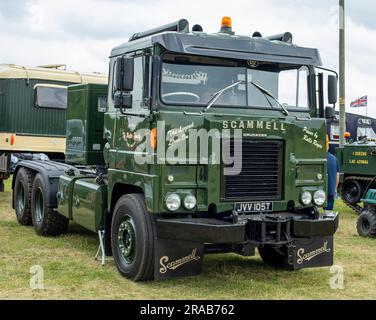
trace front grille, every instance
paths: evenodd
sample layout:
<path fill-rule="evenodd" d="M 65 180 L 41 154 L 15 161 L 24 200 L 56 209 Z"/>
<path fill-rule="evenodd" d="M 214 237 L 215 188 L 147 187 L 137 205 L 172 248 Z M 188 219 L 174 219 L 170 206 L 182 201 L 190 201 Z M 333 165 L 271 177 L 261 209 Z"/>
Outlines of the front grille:
<path fill-rule="evenodd" d="M 230 169 L 234 165 L 224 165 L 229 162 L 229 157 L 234 158 L 234 140 L 227 140 L 223 142 L 224 153 L 229 150 L 230 154 L 224 154 L 223 153 L 221 198 L 222 201 L 256 201 L 281 200 L 282 195 L 283 171 L 283 163 L 284 141 L 262 140 L 242 139 L 242 155 L 235 155 L 242 158 L 242 162 L 241 174 L 235 175 L 237 169 Z M 232 175 L 225 175 L 225 167 L 228 172 Z"/>

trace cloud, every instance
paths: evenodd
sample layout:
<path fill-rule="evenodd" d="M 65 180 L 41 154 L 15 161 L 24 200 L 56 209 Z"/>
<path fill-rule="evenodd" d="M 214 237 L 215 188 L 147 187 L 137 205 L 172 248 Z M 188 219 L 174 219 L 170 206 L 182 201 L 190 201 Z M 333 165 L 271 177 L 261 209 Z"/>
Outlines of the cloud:
<path fill-rule="evenodd" d="M 227 0 L 206 1 L 158 0 L 125 1 L 121 0 L 69 0 L 61 1 L 39 0 L 28 1 L 24 0 L 0 0 L 0 41 L 7 44 L 0 52 L 0 63 L 6 62 L 30 65 L 37 65 L 53 63 L 66 63 L 71 70 L 108 72 L 108 57 L 112 48 L 127 41 L 132 34 L 182 18 L 187 18 L 192 25 L 198 23 L 202 25 L 207 32 L 215 32 L 219 30 L 221 17 L 227 15 L 233 18 L 234 30 L 239 34 L 251 35 L 256 30 L 268 35 L 289 31 L 293 33 L 295 43 L 304 46 L 319 48 L 325 65 L 338 71 L 338 39 L 337 10 L 338 0 L 267 0 L 263 1 L 239 0 L 230 4 Z M 369 0 L 347 1 L 347 101 L 354 100 L 361 95 L 369 94 L 371 103 L 376 104 L 376 94 L 373 89 L 376 85 L 376 64 L 372 61 L 376 54 L 376 21 L 372 15 L 376 10 L 376 2 Z M 376 106 L 373 113 L 376 117 Z"/>

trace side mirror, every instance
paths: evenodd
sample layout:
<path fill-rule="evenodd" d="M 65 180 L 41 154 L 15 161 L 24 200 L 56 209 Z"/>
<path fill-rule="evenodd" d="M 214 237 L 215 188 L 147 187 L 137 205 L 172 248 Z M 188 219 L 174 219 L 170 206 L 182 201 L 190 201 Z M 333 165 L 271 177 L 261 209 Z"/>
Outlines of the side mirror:
<path fill-rule="evenodd" d="M 115 64 L 116 62 L 114 73 L 114 92 L 120 91 L 121 92 L 129 92 L 133 91 L 134 75 L 134 58 L 124 57 L 117 57 Z"/>
<path fill-rule="evenodd" d="M 120 110 L 124 108 L 132 108 L 133 101 L 133 97 L 132 94 L 125 94 L 121 92 L 117 92 L 114 96 L 114 106 L 116 109 L 120 109 Z"/>
<path fill-rule="evenodd" d="M 338 99 L 338 84 L 337 77 L 332 75 L 329 75 L 328 78 L 328 100 L 329 104 L 335 105 L 337 103 Z"/>
<path fill-rule="evenodd" d="M 335 109 L 331 107 L 326 107 L 325 110 L 325 118 L 327 119 L 331 119 L 335 117 Z"/>

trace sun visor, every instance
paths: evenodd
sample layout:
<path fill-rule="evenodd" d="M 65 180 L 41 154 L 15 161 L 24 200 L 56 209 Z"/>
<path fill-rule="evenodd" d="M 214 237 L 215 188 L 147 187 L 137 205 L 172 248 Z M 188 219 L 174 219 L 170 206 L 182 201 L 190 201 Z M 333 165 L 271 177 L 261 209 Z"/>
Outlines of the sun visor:
<path fill-rule="evenodd" d="M 246 60 L 269 61 L 280 63 L 296 64 L 320 66 L 322 65 L 321 57 L 317 49 L 306 48 L 278 41 L 272 41 L 261 38 L 226 37 L 214 35 L 199 35 L 171 33 L 164 33 L 152 37 L 152 43 L 160 45 L 170 52 L 215 57 Z"/>

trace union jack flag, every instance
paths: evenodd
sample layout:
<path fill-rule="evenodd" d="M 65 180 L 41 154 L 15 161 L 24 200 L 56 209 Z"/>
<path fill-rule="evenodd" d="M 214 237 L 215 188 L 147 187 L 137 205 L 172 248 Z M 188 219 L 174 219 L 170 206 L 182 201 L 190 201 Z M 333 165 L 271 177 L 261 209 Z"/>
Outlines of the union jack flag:
<path fill-rule="evenodd" d="M 352 108 L 356 108 L 367 107 L 368 105 L 368 96 L 364 96 L 360 98 L 351 103 L 350 107 Z"/>

